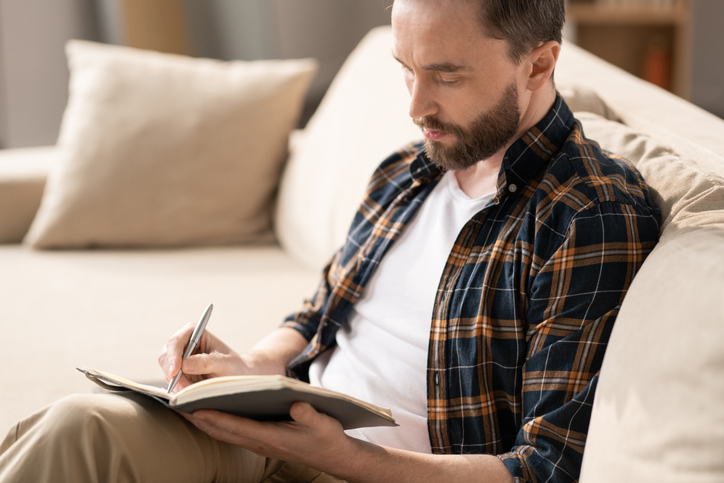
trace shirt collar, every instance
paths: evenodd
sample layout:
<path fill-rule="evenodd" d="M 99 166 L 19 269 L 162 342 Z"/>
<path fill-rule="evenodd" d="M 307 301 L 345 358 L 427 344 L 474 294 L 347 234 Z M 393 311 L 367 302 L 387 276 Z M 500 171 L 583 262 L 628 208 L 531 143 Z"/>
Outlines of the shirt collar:
<path fill-rule="evenodd" d="M 574 126 L 575 120 L 572 113 L 561 96 L 557 94 L 553 105 L 544 118 L 511 145 L 504 157 L 498 181 L 496 199 L 500 197 L 505 191 L 514 192 L 528 184 L 534 177 L 548 162 L 551 156 L 562 148 Z M 421 148 L 417 156 L 411 163 L 410 170 L 411 175 L 416 182 L 421 183 L 437 178 L 441 171 L 427 156 L 422 143 Z"/>
<path fill-rule="evenodd" d="M 512 193 L 529 184 L 540 170 L 547 165 L 552 155 L 560 150 L 566 142 L 575 123 L 575 118 L 565 102 L 558 93 L 552 107 L 544 117 L 533 127 L 511 145 L 504 157 L 498 181 L 498 197 L 505 190 Z"/>

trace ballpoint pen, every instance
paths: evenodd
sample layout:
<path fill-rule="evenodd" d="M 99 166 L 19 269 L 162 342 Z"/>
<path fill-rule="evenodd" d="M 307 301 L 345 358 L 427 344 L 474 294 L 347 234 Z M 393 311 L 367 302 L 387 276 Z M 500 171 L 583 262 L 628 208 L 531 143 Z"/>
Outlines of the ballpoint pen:
<path fill-rule="evenodd" d="M 199 341 L 204 331 L 211 314 L 213 308 L 213 304 L 209 304 L 192 333 L 188 344 L 183 355 L 183 359 L 184 359 L 191 355 Z M 170 393 L 174 388 L 183 373 L 180 367 L 177 374 L 168 386 L 167 393 Z"/>

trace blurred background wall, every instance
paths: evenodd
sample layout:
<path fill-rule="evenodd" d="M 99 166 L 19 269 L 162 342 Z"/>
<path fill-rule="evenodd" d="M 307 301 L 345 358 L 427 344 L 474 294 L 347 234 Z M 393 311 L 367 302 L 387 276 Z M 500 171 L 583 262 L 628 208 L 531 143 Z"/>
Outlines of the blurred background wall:
<path fill-rule="evenodd" d="M 695 0 L 694 5 L 692 23 L 692 43 L 693 47 L 690 98 L 692 102 L 706 109 L 720 117 L 724 118 L 724 0 Z"/>
<path fill-rule="evenodd" d="M 46 145 L 55 143 L 67 97 L 68 74 L 63 47 L 66 39 L 77 38 L 121 44 L 147 43 L 160 46 L 158 50 L 229 60 L 244 59 L 314 57 L 320 60 L 321 68 L 307 99 L 305 120 L 314 109 L 345 58 L 367 31 L 375 26 L 390 23 L 389 0 L 0 0 L 0 148 Z M 724 0 L 692 0 L 690 100 L 718 116 L 724 117 Z M 152 38 L 160 32 L 166 33 L 164 38 Z"/>
<path fill-rule="evenodd" d="M 320 71 L 310 90 L 305 111 L 305 119 L 316 105 L 345 58 L 369 29 L 390 22 L 389 0 L 0 0 L 0 148 L 55 144 L 67 96 L 68 73 L 63 46 L 66 40 L 76 38 L 126 45 L 130 40 L 154 42 L 154 38 L 143 38 L 144 23 L 161 22 L 160 28 L 149 28 L 145 32 L 164 32 L 172 41 L 158 49 L 226 60 L 244 59 L 316 57 L 320 62 Z M 180 8 L 186 28 L 185 39 L 176 32 L 174 15 Z M 130 19 L 136 26 L 135 30 L 127 25 Z"/>
<path fill-rule="evenodd" d="M 67 89 L 68 73 L 63 47 L 66 40 L 70 38 L 95 39 L 98 33 L 93 0 L 0 0 L 0 148 L 53 144 L 57 136 L 61 117 L 67 100 Z"/>

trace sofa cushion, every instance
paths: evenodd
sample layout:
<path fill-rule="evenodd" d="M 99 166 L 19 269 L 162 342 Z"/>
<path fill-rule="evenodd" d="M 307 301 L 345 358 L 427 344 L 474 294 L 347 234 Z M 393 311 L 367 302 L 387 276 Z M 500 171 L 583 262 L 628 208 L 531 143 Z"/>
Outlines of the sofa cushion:
<path fill-rule="evenodd" d="M 625 156 L 637 165 L 651 187 L 652 196 L 662 209 L 662 234 L 660 242 L 643 265 L 625 298 L 603 362 L 585 451 L 581 481 L 585 483 L 610 482 L 700 482 L 719 481 L 724 473 L 724 404 L 724 379 L 720 376 L 724 370 L 721 343 L 724 336 L 724 160 L 711 153 L 708 159 L 693 159 L 679 155 L 663 144 L 626 126 L 589 114 L 578 114 L 587 136 L 598 141 L 603 148 Z"/>
<path fill-rule="evenodd" d="M 288 137 L 297 120 L 306 90 L 317 66 L 314 60 L 231 62 L 200 59 L 73 40 L 66 46 L 71 74 L 69 102 L 62 123 L 59 143 L 61 158 L 50 174 L 40 209 L 26 239 L 36 248 L 106 246 L 162 246 L 235 243 L 271 240 L 270 215 L 273 197 L 287 152 Z"/>
<path fill-rule="evenodd" d="M 22 148 L 0 150 L 0 243 L 17 243 L 21 242 L 32 222 L 40 203 L 46 180 L 47 172 L 58 156 L 56 148 L 52 147 Z"/>
<path fill-rule="evenodd" d="M 4 366 L 0 374 L 0 442 L 12 424 L 64 396 L 78 392 L 91 392 L 95 386 L 74 369 L 83 365 L 109 371 L 141 382 L 163 379 L 156 360 L 166 339 L 186 323 L 195 323 L 205 307 L 212 302 L 215 307 L 207 329 L 239 351 L 248 350 L 260 339 L 279 326 L 287 314 L 300 308 L 305 297 L 309 297 L 319 282 L 319 274 L 295 262 L 276 245 L 208 247 L 154 250 L 99 250 L 39 251 L 20 245 L 1 245 L 0 250 L 3 344 L 2 359 Z"/>

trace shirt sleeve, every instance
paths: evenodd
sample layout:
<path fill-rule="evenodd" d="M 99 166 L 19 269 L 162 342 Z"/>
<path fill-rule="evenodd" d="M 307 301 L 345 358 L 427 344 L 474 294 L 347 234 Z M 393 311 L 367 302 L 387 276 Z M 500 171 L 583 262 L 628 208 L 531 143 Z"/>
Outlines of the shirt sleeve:
<path fill-rule="evenodd" d="M 321 321 L 323 313 L 328 303 L 328 299 L 333 287 L 335 267 L 337 268 L 341 250 L 339 251 L 324 268 L 320 282 L 313 296 L 305 301 L 301 309 L 287 316 L 282 325 L 296 330 L 310 342 L 318 331 Z"/>
<path fill-rule="evenodd" d="M 647 254 L 653 249 L 658 237 L 658 217 L 653 213 L 641 212 L 629 205 L 607 202 L 578 213 L 571 223 L 562 243 L 550 257 L 538 261 L 538 268 L 529 281 L 527 352 L 522 379 L 522 424 L 511 452 L 499 456 L 517 481 L 569 482 L 578 480 L 597 382 L 605 350 L 624 296 Z"/>

